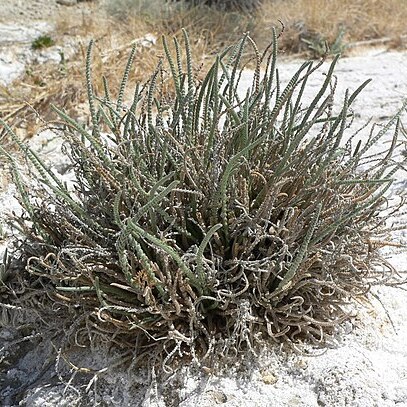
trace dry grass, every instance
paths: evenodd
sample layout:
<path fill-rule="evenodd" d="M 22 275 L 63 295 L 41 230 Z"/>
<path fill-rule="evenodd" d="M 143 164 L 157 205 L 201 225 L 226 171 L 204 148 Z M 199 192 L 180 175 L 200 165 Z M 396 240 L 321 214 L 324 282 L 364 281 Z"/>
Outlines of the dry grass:
<path fill-rule="evenodd" d="M 243 32 L 250 31 L 261 49 L 270 41 L 272 26 L 280 26 L 279 20 L 284 24 L 285 31 L 280 41 L 280 48 L 290 54 L 300 53 L 304 58 L 311 55 L 304 40 L 319 41 L 323 39 L 332 44 L 342 27 L 345 31 L 345 43 L 352 43 L 386 37 L 388 46 L 402 46 L 405 42 L 407 14 L 407 1 L 403 0 L 265 0 L 262 9 L 255 15 L 245 15 L 235 12 L 224 12 L 204 6 L 188 8 L 179 3 L 168 5 L 158 13 L 156 5 L 161 1 L 143 3 L 151 6 L 134 6 L 137 2 L 125 0 L 113 1 L 122 13 L 114 13 L 108 8 L 101 8 L 97 1 L 90 6 L 95 8 L 91 14 L 78 16 L 76 9 L 66 9 L 62 18 L 58 21 L 55 36 L 58 45 L 75 38 L 78 43 L 78 54 L 64 65 L 47 64 L 31 66 L 26 75 L 7 89 L 0 87 L 0 116 L 29 137 L 36 133 L 43 123 L 40 117 L 47 121 L 52 118 L 49 106 L 51 102 L 65 109 L 73 116 L 80 117 L 87 113 L 84 101 L 85 94 L 81 72 L 84 65 L 85 49 L 90 39 L 95 39 L 97 48 L 94 64 L 95 78 L 101 78 L 100 72 L 104 72 L 113 90 L 118 87 L 132 41 L 150 32 L 159 39 L 153 48 L 139 47 L 132 79 L 137 81 L 146 79 L 146 71 L 150 73 L 163 53 L 160 36 L 179 36 L 181 28 L 186 28 L 190 34 L 194 55 L 198 56 L 196 68 L 206 65 L 212 55 L 237 40 Z M 102 82 L 97 82 L 96 91 L 101 90 Z"/>
<path fill-rule="evenodd" d="M 328 40 L 329 44 L 333 42 L 342 27 L 346 33 L 345 41 L 350 43 L 376 39 L 384 37 L 392 39 L 396 45 L 400 43 L 399 38 L 407 34 L 407 2 L 403 0 L 276 0 L 274 1 L 265 1 L 261 16 L 261 22 L 257 27 L 261 32 L 256 34 L 259 36 L 266 26 L 276 25 L 277 20 L 281 20 L 286 26 L 286 32 L 282 40 L 282 45 L 287 51 L 296 53 L 305 51 L 308 47 L 302 40 L 320 35 Z"/>
<path fill-rule="evenodd" d="M 197 73 L 209 57 L 239 38 L 243 32 L 250 30 L 251 16 L 243 17 L 237 13 L 226 13 L 204 7 L 205 11 L 200 7 L 192 9 L 180 8 L 168 18 L 161 18 L 157 16 L 133 15 L 125 21 L 108 16 L 94 4 L 94 13 L 78 17 L 74 10 L 69 9 L 58 19 L 54 36 L 58 45 L 65 44 L 68 40 L 77 42 L 77 51 L 74 57 L 62 64 L 38 64 L 30 66 L 23 78 L 17 81 L 10 87 L 0 86 L 0 117 L 14 126 L 20 134 L 29 137 L 33 136 L 43 124 L 53 116 L 49 107 L 51 102 L 65 109 L 73 116 L 82 117 L 87 114 L 82 70 L 84 66 L 85 50 L 90 39 L 94 39 L 97 48 L 93 63 L 94 76 L 100 80 L 94 84 L 96 92 L 102 91 L 102 70 L 112 89 L 118 89 L 130 49 L 134 41 L 144 37 L 148 32 L 157 38 L 157 42 L 153 47 L 139 46 L 137 50 L 136 61 L 131 77 L 134 82 L 146 80 L 146 72 L 151 72 L 164 53 L 160 39 L 162 35 L 181 37 L 181 29 L 185 27 L 191 32 L 191 44 L 195 54 L 201 56 L 201 61 L 195 66 Z"/>

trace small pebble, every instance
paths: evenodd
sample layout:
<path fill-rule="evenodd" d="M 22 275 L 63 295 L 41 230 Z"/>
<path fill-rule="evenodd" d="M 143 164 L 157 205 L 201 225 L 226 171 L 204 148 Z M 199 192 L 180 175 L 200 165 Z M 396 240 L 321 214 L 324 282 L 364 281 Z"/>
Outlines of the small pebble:
<path fill-rule="evenodd" d="M 262 377 L 262 381 L 266 384 L 271 385 L 275 384 L 278 380 L 278 377 L 272 373 L 270 372 L 265 372 L 267 373 L 263 373 L 261 379 Z"/>

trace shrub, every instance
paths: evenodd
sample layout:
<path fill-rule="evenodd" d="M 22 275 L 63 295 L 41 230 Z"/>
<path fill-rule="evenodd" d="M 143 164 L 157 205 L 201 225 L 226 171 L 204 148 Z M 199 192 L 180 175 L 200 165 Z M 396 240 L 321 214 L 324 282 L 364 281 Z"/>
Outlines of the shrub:
<path fill-rule="evenodd" d="M 109 0 L 104 6 L 108 14 L 117 18 L 122 19 L 138 16 L 142 16 L 147 19 L 170 18 L 172 9 L 171 6 L 162 0 Z"/>
<path fill-rule="evenodd" d="M 186 0 L 187 3 L 191 3 L 193 5 L 206 5 L 219 8 L 226 10 L 252 11 L 258 8 L 261 4 L 262 0 Z"/>
<path fill-rule="evenodd" d="M 31 45 L 32 49 L 37 50 L 45 48 L 48 48 L 54 45 L 55 45 L 55 41 L 49 36 L 47 35 L 42 35 L 33 40 L 33 41 Z"/>
<path fill-rule="evenodd" d="M 109 334 L 109 340 L 127 345 L 136 344 L 140 357 L 154 350 L 165 356 L 165 363 L 175 355 L 190 355 L 201 360 L 216 351 L 223 355 L 253 348 L 260 340 L 293 341 L 305 339 L 321 343 L 338 323 L 349 316 L 342 307 L 352 297 L 365 295 L 372 284 L 392 277 L 371 238 L 378 235 L 386 218 L 380 212 L 397 165 L 391 158 L 399 127 L 399 113 L 376 134 L 372 132 L 365 142 L 353 143 L 353 134 L 345 140 L 353 102 L 369 81 L 345 95 L 339 114 L 333 114 L 333 73 L 338 57 L 334 59 L 319 90 L 308 103 L 303 97 L 308 79 L 321 65 L 306 61 L 283 89 L 276 69 L 277 39 L 261 54 L 248 34 L 218 57 L 201 82 L 194 74 L 188 37 L 184 30 L 185 53 L 174 38 L 175 56 L 164 38 L 165 57 L 146 83 L 137 85 L 131 105 L 125 108 L 124 95 L 134 56 L 133 48 L 115 101 L 105 80 L 103 97 L 94 94 L 91 75 L 91 44 L 88 51 L 86 73 L 91 125 L 90 130 L 53 107 L 65 124 L 60 132 L 76 178 L 71 188 L 3 123 L 38 172 L 36 187 L 25 185 L 13 158 L 5 151 L 26 213 L 13 219 L 24 238 L 19 248 L 28 273 L 19 277 L 30 293 L 29 301 L 54 312 L 63 305 L 69 308 L 76 334 L 88 332 L 79 326 Z M 248 46 L 253 51 L 255 68 L 251 86 L 241 93 L 242 55 L 248 55 Z M 381 154 L 366 154 L 395 125 L 395 132 L 390 150 Z M 163 91 L 171 85 L 175 91 L 172 99 Z"/>
<path fill-rule="evenodd" d="M 151 1 L 141 0 L 110 0 L 107 4 L 107 11 L 113 15 L 125 17 L 130 9 L 134 14 L 135 9 L 140 14 L 154 15 L 158 16 L 162 13 L 165 13 L 169 7 L 180 6 L 205 6 L 214 7 L 223 10 L 252 11 L 258 8 L 261 4 L 261 0 L 155 0 Z"/>
<path fill-rule="evenodd" d="M 325 55 L 332 55 L 343 54 L 346 50 L 347 47 L 343 40 L 345 33 L 345 31 L 341 28 L 332 44 L 329 44 L 325 38 L 319 34 L 314 35 L 309 38 L 302 38 L 302 41 L 307 45 L 309 50 L 312 51 L 313 57 L 317 58 L 321 58 Z"/>

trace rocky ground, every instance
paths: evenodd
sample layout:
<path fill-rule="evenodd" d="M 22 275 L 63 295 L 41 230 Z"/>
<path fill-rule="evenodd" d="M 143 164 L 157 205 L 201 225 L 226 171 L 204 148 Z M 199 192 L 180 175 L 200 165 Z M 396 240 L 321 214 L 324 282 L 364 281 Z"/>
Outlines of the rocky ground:
<path fill-rule="evenodd" d="M 89 13 L 91 9 L 91 3 L 78 3 L 75 1 L 71 1 L 72 5 L 71 7 L 65 5 L 63 0 L 58 1 L 54 0 L 30 0 L 28 1 L 16 0 L 10 1 L 2 1 L 0 5 L 0 85 L 7 85 L 23 74 L 26 66 L 31 63 L 45 63 L 49 61 L 59 62 L 63 51 L 68 58 L 73 52 L 72 43 L 64 44 L 63 48 L 57 46 L 50 49 L 35 52 L 31 47 L 33 41 L 40 36 L 52 32 L 55 28 L 55 26 L 63 14 L 75 14 L 79 15 Z"/>
<path fill-rule="evenodd" d="M 405 345 L 407 337 L 407 292 L 402 288 L 376 287 L 369 306 L 354 308 L 355 317 L 338 328 L 334 343 L 319 356 L 306 356 L 283 352 L 278 346 L 265 349 L 258 357 L 246 361 L 222 375 L 185 367 L 176 374 L 168 376 L 166 384 L 151 371 L 133 367 L 114 367 L 118 356 L 101 345 L 91 349 L 76 347 L 68 357 L 74 364 L 89 369 L 78 373 L 63 361 L 63 357 L 55 352 L 62 340 L 61 335 L 44 338 L 35 327 L 35 315 L 0 305 L 0 406 L 43 406 L 48 407 L 81 405 L 130 406 L 180 406 L 185 407 L 222 405 L 226 407 L 250 406 L 269 407 L 302 406 L 306 407 L 329 406 L 380 407 L 407 406 L 407 351 Z M 372 82 L 360 96 L 354 107 L 356 114 L 350 133 L 363 125 L 369 119 L 382 124 L 397 112 L 407 95 L 407 52 L 389 52 L 384 49 L 370 49 L 340 61 L 336 71 L 338 79 L 338 105 L 346 87 L 355 90 L 365 79 L 372 78 Z M 51 0 L 14 1 L 0 4 L 0 82 L 7 86 L 20 75 L 32 60 L 31 41 L 40 33 L 51 31 L 58 12 L 69 10 L 87 10 L 88 4 L 63 5 Z M 34 137 L 31 142 L 44 158 L 55 164 L 64 164 L 59 140 L 43 133 Z M 18 212 L 18 203 L 13 197 L 16 188 L 10 183 L 0 191 L 0 220 L 13 210 Z M 389 199 L 397 199 L 406 189 L 407 173 L 400 171 L 389 195 Z M 407 251 L 386 251 L 386 256 L 398 269 L 407 269 Z M 287 81 L 301 62 L 294 60 L 286 60 L 279 65 L 282 82 Z M 309 85 L 307 95 L 311 97 L 324 77 L 325 66 Z M 399 230 L 393 237 L 401 244 L 407 245 L 407 233 Z M 407 222 L 407 218 L 396 214 L 393 223 Z M 377 148 L 389 147 L 390 135 Z M 8 240 L 3 238 L 0 251 L 4 251 Z M 407 142 L 406 134 L 400 134 L 400 143 Z M 368 128 L 357 136 L 363 138 L 367 136 Z M 242 89 L 246 86 L 243 78 Z"/>

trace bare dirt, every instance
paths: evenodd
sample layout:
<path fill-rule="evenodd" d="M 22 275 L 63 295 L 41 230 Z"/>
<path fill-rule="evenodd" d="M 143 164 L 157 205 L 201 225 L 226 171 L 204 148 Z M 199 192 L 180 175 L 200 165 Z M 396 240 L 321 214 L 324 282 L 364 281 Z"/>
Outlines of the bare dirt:
<path fill-rule="evenodd" d="M 91 12 L 92 8 L 96 6 L 96 3 L 81 2 L 70 6 L 65 6 L 60 4 L 55 0 L 30 0 L 24 1 L 18 0 L 0 1 L 0 85 L 7 86 L 14 80 L 22 75 L 27 65 L 34 62 L 39 63 L 45 63 L 50 60 L 58 61 L 60 48 L 56 47 L 43 51 L 33 52 L 31 46 L 33 41 L 42 35 L 50 34 L 51 35 L 56 26 L 57 22 L 65 16 L 72 15 L 80 15 Z M 69 51 L 66 56 L 70 55 Z"/>
<path fill-rule="evenodd" d="M 2 1 L 0 5 L 0 22 L 5 23 L 10 23 L 22 22 L 25 24 L 37 21 L 44 21 L 51 23 L 57 18 L 59 14 L 69 12 L 73 10 L 79 12 L 88 7 L 87 2 L 68 1 L 48 0 L 12 0 L 8 1 Z M 72 10 L 66 10 L 70 7 Z M 72 4 L 69 7 L 68 4 Z"/>

